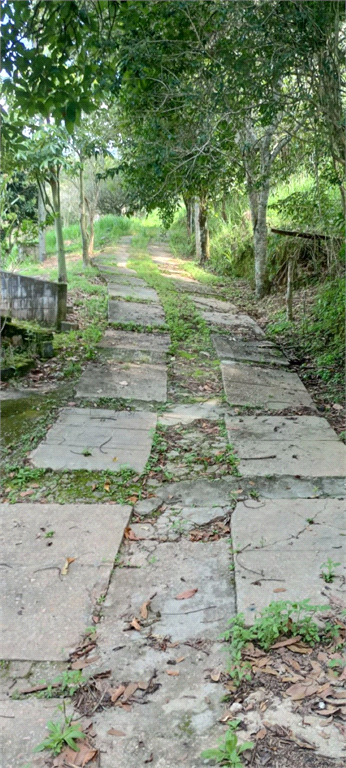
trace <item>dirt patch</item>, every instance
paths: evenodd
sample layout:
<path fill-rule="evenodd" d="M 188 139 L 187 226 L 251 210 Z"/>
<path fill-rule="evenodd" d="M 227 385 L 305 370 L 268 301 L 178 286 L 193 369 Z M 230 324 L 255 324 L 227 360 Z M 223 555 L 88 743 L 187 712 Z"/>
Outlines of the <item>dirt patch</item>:
<path fill-rule="evenodd" d="M 205 420 L 197 420 L 188 425 L 178 425 L 170 427 L 159 427 L 156 433 L 151 454 L 148 465 L 149 470 L 148 477 L 157 479 L 160 483 L 177 479 L 199 477 L 197 476 L 216 477 L 237 473 L 237 462 L 229 446 L 226 432 L 221 422 L 217 423 Z"/>

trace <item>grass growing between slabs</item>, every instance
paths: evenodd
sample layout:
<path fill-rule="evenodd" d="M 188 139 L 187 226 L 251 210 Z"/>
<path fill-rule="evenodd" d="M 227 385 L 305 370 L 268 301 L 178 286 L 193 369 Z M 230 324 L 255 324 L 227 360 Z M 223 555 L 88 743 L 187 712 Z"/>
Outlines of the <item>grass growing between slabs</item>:
<path fill-rule="evenodd" d="M 167 326 L 171 339 L 170 351 L 171 355 L 168 371 L 169 378 L 168 383 L 169 399 L 173 402 L 188 401 L 208 398 L 213 394 L 220 394 L 222 387 L 219 362 L 215 355 L 215 351 L 211 341 L 210 332 L 207 324 L 196 308 L 190 296 L 182 291 L 177 290 L 172 279 L 162 275 L 158 267 L 152 260 L 146 249 L 150 238 L 148 233 L 142 233 L 140 237 L 134 238 L 131 246 L 132 256 L 129 262 L 129 266 L 135 269 L 139 277 L 143 278 L 149 286 L 157 291 L 165 313 Z"/>

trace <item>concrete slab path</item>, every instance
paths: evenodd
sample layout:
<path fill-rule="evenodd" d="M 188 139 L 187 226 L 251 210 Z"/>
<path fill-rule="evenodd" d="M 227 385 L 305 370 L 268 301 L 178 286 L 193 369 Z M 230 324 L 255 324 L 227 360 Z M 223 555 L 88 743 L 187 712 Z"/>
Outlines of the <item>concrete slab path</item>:
<path fill-rule="evenodd" d="M 159 409 L 166 400 L 168 333 L 146 332 L 148 326 L 162 327 L 165 319 L 161 305 L 110 300 L 110 322 L 140 326 L 145 332 L 108 328 L 99 346 L 99 359 L 87 366 L 76 386 L 76 399 L 93 401 L 95 407 L 64 407 L 42 443 L 28 457 L 33 466 L 56 470 L 77 469 L 116 471 L 124 463 L 141 474 L 150 454 L 156 424 L 160 424 L 160 449 L 178 471 L 173 482 L 163 481 L 160 465 L 139 480 L 141 490 L 129 498 L 131 506 L 112 504 L 4 504 L 3 566 L 6 582 L 2 658 L 10 665 L 3 668 L 0 707 L 4 723 L 4 768 L 44 768 L 48 753 L 33 757 L 32 748 L 47 735 L 44 727 L 57 703 L 35 700 L 8 701 L 15 686 L 21 691 L 42 677 L 51 681 L 59 670 L 67 670 L 67 658 L 93 620 L 97 631 L 96 660 L 88 657 L 85 675 L 110 674 L 115 687 L 140 680 L 141 685 L 126 705 L 107 706 L 103 699 L 103 678 L 98 678 L 97 698 L 91 702 L 99 768 L 202 768 L 201 750 L 214 746 L 225 732 L 223 686 L 217 684 L 228 663 L 220 637 L 236 611 L 244 612 L 248 624 L 271 600 L 311 598 L 316 603 L 345 600 L 345 449 L 325 420 L 313 413 L 314 404 L 298 375 L 278 368 L 286 363 L 254 320 L 217 296 L 207 298 L 216 290 L 185 275 L 180 262 L 159 245 L 149 247 L 160 270 L 170 276 L 171 286 L 190 293 L 196 307 L 210 327 L 221 366 L 226 401 L 208 396 L 183 403 L 174 401 Z M 212 463 L 195 475 L 180 481 L 175 448 L 188 437 L 189 430 L 198 444 L 200 430 L 210 437 L 212 451 L 218 457 L 220 434 L 226 446 L 226 433 L 240 461 L 238 476 L 230 464 L 229 473 L 216 480 Z M 143 297 L 147 287 L 128 266 L 128 236 L 114 249 L 107 249 L 97 261 L 113 295 Z M 282 697 L 265 711 L 244 700 L 244 726 L 238 738 L 247 739 L 263 727 L 263 719 L 284 725 L 292 715 Z M 343 758 L 340 732 L 330 723 L 331 739 L 317 738 L 314 758 Z M 105 397 L 127 401 L 125 409 L 98 408 L 98 400 Z M 328 585 L 320 575 L 328 557 L 335 563 L 335 580 Z M 252 405 L 251 415 L 230 405 Z M 312 416 L 295 415 L 302 407 L 311 409 Z M 283 408 L 288 415 L 274 415 Z"/>

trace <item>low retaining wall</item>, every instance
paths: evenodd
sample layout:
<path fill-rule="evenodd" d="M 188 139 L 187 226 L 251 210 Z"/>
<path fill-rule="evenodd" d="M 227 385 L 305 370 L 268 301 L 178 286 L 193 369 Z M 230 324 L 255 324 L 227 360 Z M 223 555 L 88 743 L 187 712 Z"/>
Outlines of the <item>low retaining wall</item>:
<path fill-rule="evenodd" d="M 66 318 L 67 291 L 67 284 L 48 281 L 1 270 L 1 306 L 7 308 L 11 316 L 19 319 L 35 321 L 44 325 L 60 327 L 61 321 Z"/>

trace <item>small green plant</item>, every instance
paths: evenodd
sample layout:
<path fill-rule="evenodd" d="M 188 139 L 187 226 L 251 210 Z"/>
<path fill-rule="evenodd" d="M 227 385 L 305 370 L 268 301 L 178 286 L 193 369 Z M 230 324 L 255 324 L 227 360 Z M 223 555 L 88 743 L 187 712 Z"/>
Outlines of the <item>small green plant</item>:
<path fill-rule="evenodd" d="M 52 538 L 54 536 L 55 532 L 54 530 L 50 530 L 45 533 L 45 538 Z"/>
<path fill-rule="evenodd" d="M 336 575 L 335 573 L 335 569 L 342 564 L 339 562 L 335 562 L 329 557 L 326 562 L 321 565 L 321 575 L 326 583 L 332 583 L 334 580 Z"/>
<path fill-rule="evenodd" d="M 51 720 L 47 723 L 47 727 L 49 734 L 46 739 L 34 748 L 34 752 L 38 752 L 46 750 L 50 750 L 53 756 L 57 756 L 61 752 L 65 745 L 69 746 L 74 752 L 79 752 L 79 748 L 75 740 L 85 738 L 85 734 L 83 733 L 79 724 L 71 723 L 71 718 L 65 718 L 64 722 L 55 722 Z"/>
<path fill-rule="evenodd" d="M 237 735 L 233 732 L 236 726 L 232 725 L 228 730 L 223 739 L 220 740 L 218 747 L 206 750 L 201 755 L 201 759 L 210 759 L 219 764 L 231 768 L 243 768 L 243 763 L 240 756 L 244 751 L 254 748 L 254 742 L 245 742 L 239 745 Z"/>
<path fill-rule="evenodd" d="M 82 676 L 82 672 L 79 670 L 66 670 L 59 675 L 47 684 L 47 688 L 37 694 L 37 698 L 49 698 L 57 696 L 64 696 L 62 695 L 72 696 L 78 688 L 81 685 L 85 682 L 85 678 Z M 45 685 L 45 680 L 40 681 Z"/>
<path fill-rule="evenodd" d="M 251 627 L 246 627 L 244 614 L 239 614 L 229 622 L 229 629 L 224 633 L 223 638 L 230 643 L 230 667 L 229 672 L 236 685 L 240 684 L 242 680 L 251 678 L 250 665 L 242 660 L 242 652 L 248 642 L 254 642 L 266 651 L 282 636 L 288 637 L 300 634 L 303 641 L 313 646 L 325 638 L 330 638 L 335 633 L 335 628 L 329 621 L 325 623 L 322 629 L 314 619 L 316 615 L 324 611 L 328 610 L 328 606 L 311 605 L 308 599 L 300 602 L 282 601 L 273 601 L 264 609 Z"/>
<path fill-rule="evenodd" d="M 82 451 L 82 455 L 86 457 L 92 455 L 92 452 L 88 449 L 90 448 L 86 448 Z"/>

